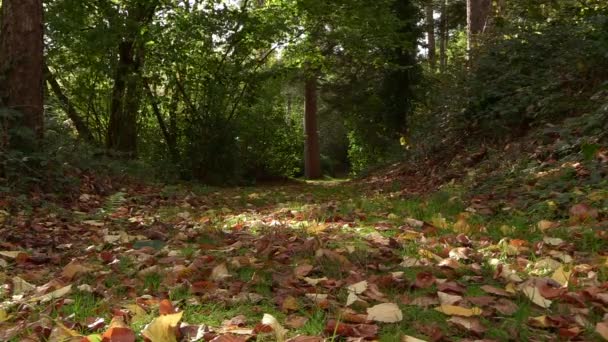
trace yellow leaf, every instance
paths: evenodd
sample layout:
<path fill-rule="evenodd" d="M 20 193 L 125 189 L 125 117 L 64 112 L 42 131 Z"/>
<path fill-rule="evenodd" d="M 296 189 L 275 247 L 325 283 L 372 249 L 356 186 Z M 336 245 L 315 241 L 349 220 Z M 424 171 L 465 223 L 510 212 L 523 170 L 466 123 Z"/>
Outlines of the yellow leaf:
<path fill-rule="evenodd" d="M 551 278 L 563 286 L 567 286 L 571 275 L 573 271 L 566 271 L 564 270 L 564 266 L 562 265 L 554 272 Z"/>
<path fill-rule="evenodd" d="M 479 307 L 468 308 L 452 305 L 442 305 L 434 309 L 436 310 L 450 316 L 454 315 L 455 316 L 469 317 L 473 316 L 477 316 L 481 315 L 483 311 Z"/>
<path fill-rule="evenodd" d="M 11 318 L 10 317 L 7 312 L 3 309 L 0 309 L 0 322 L 8 321 L 7 320 Z"/>
<path fill-rule="evenodd" d="M 176 328 L 177 328 L 182 317 L 184 311 L 176 313 L 167 315 L 163 315 L 156 318 L 142 331 L 142 335 L 147 338 L 153 342 L 177 342 Z"/>
<path fill-rule="evenodd" d="M 131 312 L 132 316 L 132 321 L 136 322 L 139 321 L 144 318 L 147 314 L 147 313 L 143 308 L 136 304 L 132 304 L 128 305 L 125 305 L 125 308 L 129 310 Z"/>
<path fill-rule="evenodd" d="M 545 315 L 541 315 L 543 316 L 530 317 L 528 323 L 533 326 L 536 327 L 541 328 L 545 328 L 549 327 L 549 325 L 547 321 L 547 317 Z"/>
<path fill-rule="evenodd" d="M 510 293 L 515 294 L 517 292 L 516 287 L 514 283 L 508 283 L 505 287 L 505 291 L 509 292 Z"/>
<path fill-rule="evenodd" d="M 442 258 L 428 250 L 422 249 L 419 250 L 419 255 L 424 258 L 429 259 L 433 259 L 438 262 L 442 261 L 444 259 Z"/>

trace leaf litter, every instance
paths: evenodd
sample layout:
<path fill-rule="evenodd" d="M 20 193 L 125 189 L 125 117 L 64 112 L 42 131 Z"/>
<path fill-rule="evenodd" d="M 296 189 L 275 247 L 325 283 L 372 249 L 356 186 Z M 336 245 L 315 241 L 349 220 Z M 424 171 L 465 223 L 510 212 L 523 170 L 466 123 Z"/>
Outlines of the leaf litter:
<path fill-rule="evenodd" d="M 362 191 L 353 184 L 330 190 L 308 185 L 290 185 L 279 188 L 258 188 L 252 193 L 239 189 L 164 197 L 161 190 L 150 185 L 121 188 L 122 199 L 112 211 L 100 214 L 105 199 L 99 194 L 82 194 L 58 213 L 40 207 L 31 215 L 19 210 L 0 233 L 7 237 L 0 244 L 0 341 L 20 339 L 58 341 L 245 341 L 262 340 L 306 342 L 343 338 L 348 341 L 390 339 L 397 330 L 400 341 L 451 340 L 461 335 L 470 339 L 501 340 L 501 330 L 516 339 L 608 339 L 608 284 L 603 273 L 608 267 L 606 251 L 593 254 L 575 248 L 572 241 L 551 233 L 566 227 L 577 233 L 581 222 L 599 218 L 601 214 L 585 205 L 572 207 L 569 221 L 542 220 L 536 225 L 542 235 L 534 241 L 489 236 L 468 212 L 449 217 L 439 213 L 426 217 L 410 217 L 394 210 L 395 203 L 369 193 L 369 202 L 382 204 L 365 211 L 351 198 Z M 471 212 L 493 213 L 477 199 Z M 513 331 L 513 324 L 524 311 L 524 326 Z"/>

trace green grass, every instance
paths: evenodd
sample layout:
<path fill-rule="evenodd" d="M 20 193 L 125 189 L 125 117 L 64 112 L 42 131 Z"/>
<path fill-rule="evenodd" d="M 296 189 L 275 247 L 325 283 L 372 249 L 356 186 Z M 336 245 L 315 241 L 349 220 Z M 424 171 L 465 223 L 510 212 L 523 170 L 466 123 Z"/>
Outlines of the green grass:
<path fill-rule="evenodd" d="M 92 317 L 96 317 L 101 313 L 105 314 L 104 309 L 105 305 L 103 299 L 96 297 L 93 293 L 78 291 L 71 296 L 68 304 L 64 305 L 61 309 L 61 314 L 65 316 L 74 315 L 74 320 L 77 322 L 85 322 L 86 319 Z"/>

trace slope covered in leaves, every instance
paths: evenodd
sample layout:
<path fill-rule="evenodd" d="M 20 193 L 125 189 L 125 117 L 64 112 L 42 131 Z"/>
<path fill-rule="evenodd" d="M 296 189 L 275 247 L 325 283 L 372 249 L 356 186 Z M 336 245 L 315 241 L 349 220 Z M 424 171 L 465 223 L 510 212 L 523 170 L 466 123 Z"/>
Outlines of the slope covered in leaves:
<path fill-rule="evenodd" d="M 3 200 L 0 256 L 0 340 L 5 341 L 278 341 L 379 341 L 541 340 L 608 340 L 608 240 L 605 202 L 582 202 L 554 209 L 557 214 L 542 218 L 528 206 L 509 196 L 511 205 L 487 196 L 475 196 L 462 187 L 444 186 L 438 191 L 413 197 L 401 187 L 381 191 L 359 183 L 322 183 L 227 189 L 124 184 L 119 188 L 106 184 L 103 195 L 85 182 L 79 195 L 66 202 L 37 194 Z M 412 187 L 419 186 L 411 176 Z"/>

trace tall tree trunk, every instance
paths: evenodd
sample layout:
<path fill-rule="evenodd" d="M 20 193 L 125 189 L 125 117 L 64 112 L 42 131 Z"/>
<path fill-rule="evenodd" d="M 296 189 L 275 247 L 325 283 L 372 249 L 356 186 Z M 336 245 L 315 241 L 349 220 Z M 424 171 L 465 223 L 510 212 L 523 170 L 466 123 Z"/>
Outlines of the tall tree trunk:
<path fill-rule="evenodd" d="M 427 49 L 428 53 L 427 56 L 429 64 L 432 70 L 435 70 L 436 66 L 436 50 L 435 27 L 434 13 L 433 4 L 430 0 L 426 6 L 426 19 L 427 41 Z"/>
<path fill-rule="evenodd" d="M 311 73 L 307 78 L 305 84 L 305 115 L 304 119 L 305 139 L 305 177 L 308 179 L 317 179 L 321 177 L 320 149 L 317 120 L 317 76 Z"/>
<path fill-rule="evenodd" d="M 447 65 L 447 49 L 449 40 L 448 23 L 448 15 L 447 10 L 448 0 L 442 0 L 441 5 L 440 31 L 440 70 L 442 73 L 445 72 Z"/>
<path fill-rule="evenodd" d="M 144 48 L 138 38 L 141 28 L 150 23 L 154 16 L 159 1 L 152 1 L 148 2 L 138 2 L 128 9 L 128 15 L 125 35 L 118 48 L 119 58 L 118 64 L 115 70 L 114 83 L 110 108 L 110 116 L 107 134 L 107 148 L 123 153 L 131 157 L 135 156 L 137 148 L 137 124 L 142 86 L 141 79 L 141 71 L 144 55 Z"/>
<path fill-rule="evenodd" d="M 44 129 L 43 120 L 44 80 L 43 66 L 44 62 L 43 21 L 43 9 L 42 0 L 3 0 L 2 5 L 0 36 L 0 107 L 4 107 L 21 113 L 21 117 L 11 124 L 25 127 L 33 131 L 38 142 L 42 138 Z M 19 141 L 9 141 L 8 129 L 9 121 L 6 115 L 2 120 L 2 140 L 0 147 L 21 147 Z M 22 146 L 29 148 L 39 148 L 39 146 Z"/>
<path fill-rule="evenodd" d="M 477 46 L 479 35 L 485 31 L 489 23 L 490 14 L 492 7 L 492 0 L 467 0 L 467 46 L 469 58 L 471 60 L 473 51 Z"/>

